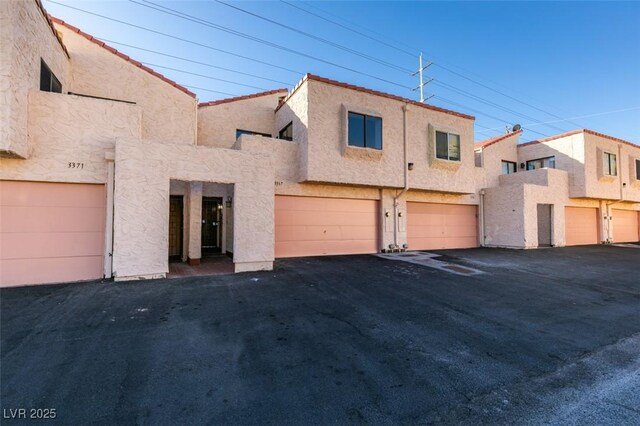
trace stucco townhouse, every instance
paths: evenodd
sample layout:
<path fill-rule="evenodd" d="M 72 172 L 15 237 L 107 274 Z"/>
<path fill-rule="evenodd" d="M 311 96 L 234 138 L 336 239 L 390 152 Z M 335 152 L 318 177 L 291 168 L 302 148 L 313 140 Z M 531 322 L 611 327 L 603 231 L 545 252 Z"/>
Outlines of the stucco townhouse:
<path fill-rule="evenodd" d="M 485 172 L 484 188 L 480 193 L 482 208 L 481 240 L 485 246 L 524 248 L 634 242 L 640 241 L 640 146 L 618 138 L 586 129 L 581 129 L 543 139 L 519 144 L 518 140 L 522 131 L 514 132 L 475 144 L 476 162 Z"/>
<path fill-rule="evenodd" d="M 192 92 L 63 21 L 49 17 L 37 0 L 0 3 L 0 67 L 2 102 L 0 109 L 0 286 L 111 278 L 122 280 L 166 277 L 170 260 L 188 262 L 195 267 L 209 253 L 229 253 L 236 272 L 273 269 L 274 259 L 283 257 L 490 246 L 521 247 L 630 240 L 638 241 L 638 174 L 630 174 L 640 155 L 638 146 L 588 131 L 517 146 L 518 132 L 474 145 L 474 117 L 388 94 L 308 74 L 291 91 L 284 89 L 199 104 Z M 601 170 L 604 153 L 615 154 L 617 174 Z M 597 239 L 593 239 L 588 209 L 593 212 Z M 623 215 L 630 228 L 615 228 Z"/>

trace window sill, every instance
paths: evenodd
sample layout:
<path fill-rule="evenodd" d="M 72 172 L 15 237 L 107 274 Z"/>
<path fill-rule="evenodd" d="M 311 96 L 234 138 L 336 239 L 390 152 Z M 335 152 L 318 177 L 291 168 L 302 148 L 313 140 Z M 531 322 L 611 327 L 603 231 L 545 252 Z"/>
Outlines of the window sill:
<path fill-rule="evenodd" d="M 431 163 L 431 167 L 446 170 L 456 170 L 461 167 L 462 162 L 459 160 L 453 160 L 441 159 L 433 156 Z"/>
<path fill-rule="evenodd" d="M 378 161 L 382 158 L 383 154 L 383 150 L 371 148 L 350 146 L 346 146 L 343 152 L 343 156 L 347 158 L 361 159 Z"/>

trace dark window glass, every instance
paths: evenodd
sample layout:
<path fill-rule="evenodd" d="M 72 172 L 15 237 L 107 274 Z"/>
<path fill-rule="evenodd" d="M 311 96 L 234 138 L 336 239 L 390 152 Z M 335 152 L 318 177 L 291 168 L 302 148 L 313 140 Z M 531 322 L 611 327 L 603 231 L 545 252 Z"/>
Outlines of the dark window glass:
<path fill-rule="evenodd" d="M 360 114 L 349 112 L 348 115 L 348 144 L 351 146 L 361 147 L 365 147 L 365 116 Z"/>
<path fill-rule="evenodd" d="M 554 156 L 534 160 L 526 161 L 526 170 L 533 170 L 543 168 L 555 168 L 555 157 Z"/>
<path fill-rule="evenodd" d="M 640 180 L 640 159 L 638 159 L 635 161 L 636 167 L 636 179 L 639 180 Z"/>
<path fill-rule="evenodd" d="M 443 159 L 453 161 L 460 161 L 460 136 L 456 134 L 448 133 L 444 132 L 436 131 L 436 158 Z"/>
<path fill-rule="evenodd" d="M 378 149 L 382 149 L 382 118 L 366 116 L 365 142 L 365 146 L 369 148 Z"/>
<path fill-rule="evenodd" d="M 482 167 L 482 151 L 475 151 L 474 153 L 475 167 Z"/>
<path fill-rule="evenodd" d="M 242 135 L 255 135 L 267 137 L 271 137 L 271 135 L 269 134 L 258 132 L 248 130 L 236 129 L 236 139 L 240 137 Z"/>
<path fill-rule="evenodd" d="M 505 161 L 503 159 L 502 164 L 502 174 L 509 174 L 516 173 L 517 169 L 517 166 L 515 162 Z"/>
<path fill-rule="evenodd" d="M 282 139 L 290 141 L 294 140 L 293 139 L 293 131 L 292 122 L 291 122 L 285 126 L 279 133 L 279 138 Z"/>
<path fill-rule="evenodd" d="M 603 169 L 605 175 L 616 176 L 617 172 L 616 156 L 617 155 L 605 152 L 603 155 Z"/>
<path fill-rule="evenodd" d="M 40 86 L 40 90 L 43 91 L 61 93 L 62 91 L 62 87 L 60 82 L 41 58 Z"/>
<path fill-rule="evenodd" d="M 448 159 L 448 138 L 447 133 L 441 132 L 436 131 L 436 157 L 442 159 Z"/>

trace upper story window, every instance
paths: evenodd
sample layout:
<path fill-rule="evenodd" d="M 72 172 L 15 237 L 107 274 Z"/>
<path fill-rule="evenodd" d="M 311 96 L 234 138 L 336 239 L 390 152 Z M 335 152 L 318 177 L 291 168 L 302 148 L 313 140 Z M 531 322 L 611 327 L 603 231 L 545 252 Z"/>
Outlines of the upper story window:
<path fill-rule="evenodd" d="M 62 88 L 61 84 L 57 78 L 50 69 L 45 62 L 41 58 L 40 83 L 40 90 L 43 91 L 60 93 L 62 92 Z"/>
<path fill-rule="evenodd" d="M 460 136 L 456 134 L 436 131 L 436 157 L 439 159 L 443 159 L 453 161 L 460 161 Z"/>
<path fill-rule="evenodd" d="M 382 118 L 352 112 L 348 112 L 348 145 L 351 146 L 382 150 Z"/>
<path fill-rule="evenodd" d="M 527 161 L 526 164 L 526 170 L 533 170 L 543 168 L 555 168 L 555 156 L 550 156 L 552 157 L 548 157 Z"/>
<path fill-rule="evenodd" d="M 502 174 L 509 174 L 516 173 L 517 171 L 517 163 L 509 161 L 502 160 Z"/>
<path fill-rule="evenodd" d="M 269 134 L 253 131 L 240 129 L 236 129 L 236 139 L 243 135 L 255 135 L 267 137 L 271 137 L 271 134 Z"/>
<path fill-rule="evenodd" d="M 603 171 L 604 175 L 615 176 L 617 175 L 617 159 L 615 154 L 604 152 L 603 155 Z"/>
<path fill-rule="evenodd" d="M 482 167 L 483 159 L 483 154 L 481 150 L 479 150 L 474 152 L 474 159 L 475 167 Z"/>
<path fill-rule="evenodd" d="M 640 159 L 636 159 L 635 161 L 636 179 L 636 180 L 640 180 Z"/>
<path fill-rule="evenodd" d="M 279 139 L 283 139 L 285 140 L 292 141 L 293 139 L 293 129 L 292 122 L 288 123 L 283 129 L 280 130 L 279 135 Z"/>

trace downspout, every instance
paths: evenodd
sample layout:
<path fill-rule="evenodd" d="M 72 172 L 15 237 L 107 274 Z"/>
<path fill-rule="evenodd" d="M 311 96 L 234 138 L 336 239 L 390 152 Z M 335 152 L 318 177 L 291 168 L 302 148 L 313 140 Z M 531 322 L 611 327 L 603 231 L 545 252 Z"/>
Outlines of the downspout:
<path fill-rule="evenodd" d="M 480 197 L 479 216 L 479 228 L 480 233 L 479 237 L 480 241 L 479 242 L 481 247 L 485 247 L 485 217 L 484 213 L 485 199 L 485 190 L 481 189 L 479 193 Z"/>
<path fill-rule="evenodd" d="M 407 113 L 409 109 L 408 103 L 402 106 L 403 114 L 403 155 L 404 161 L 403 165 L 404 175 L 404 187 L 394 198 L 394 249 L 399 249 L 398 239 L 399 217 L 399 212 L 398 210 L 399 204 L 398 200 L 408 191 L 409 187 L 408 153 L 408 143 L 407 120 Z"/>
<path fill-rule="evenodd" d="M 607 237 L 605 241 L 606 244 L 610 244 L 614 242 L 613 239 L 612 214 L 611 211 L 610 206 L 619 203 L 623 201 L 623 189 L 621 161 L 622 160 L 621 153 L 622 146 L 618 143 L 618 147 L 616 163 L 616 171 L 618 176 L 619 184 L 619 199 L 615 201 L 605 203 L 606 208 L 607 226 Z"/>

